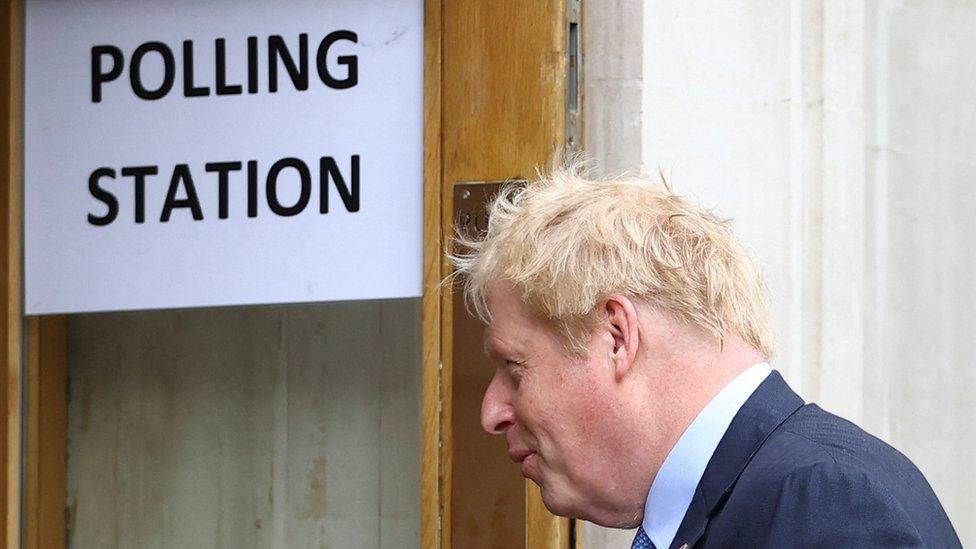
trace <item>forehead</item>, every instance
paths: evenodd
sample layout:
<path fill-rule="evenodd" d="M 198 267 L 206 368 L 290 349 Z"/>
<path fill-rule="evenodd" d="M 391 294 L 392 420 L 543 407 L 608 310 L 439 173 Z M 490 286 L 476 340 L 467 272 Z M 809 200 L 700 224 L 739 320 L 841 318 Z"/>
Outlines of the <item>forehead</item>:
<path fill-rule="evenodd" d="M 508 351 L 537 344 L 542 340 L 549 340 L 554 335 L 546 324 L 529 313 L 526 307 L 515 290 L 508 285 L 499 285 L 493 287 L 487 298 L 487 302 L 490 315 L 490 321 L 485 330 L 485 347 L 487 352 L 498 351 Z"/>

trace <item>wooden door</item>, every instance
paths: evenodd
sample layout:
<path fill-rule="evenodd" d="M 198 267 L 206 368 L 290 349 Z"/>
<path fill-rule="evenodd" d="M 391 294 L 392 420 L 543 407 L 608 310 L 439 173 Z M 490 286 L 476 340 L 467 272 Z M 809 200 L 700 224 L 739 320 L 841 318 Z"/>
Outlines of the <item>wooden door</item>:
<path fill-rule="evenodd" d="M 441 242 L 448 242 L 454 226 L 455 187 L 462 182 L 500 180 L 534 175 L 536 167 L 547 164 L 554 152 L 568 146 L 567 115 L 568 58 L 567 0 L 499 1 L 460 0 L 441 3 L 439 10 L 428 9 L 428 16 L 439 17 L 439 50 L 440 84 L 437 95 L 440 106 L 439 137 L 428 151 L 437 150 L 436 164 L 441 187 Z M 491 372 L 482 357 L 480 327 L 460 317 L 467 314 L 448 290 L 441 296 L 439 466 L 440 515 L 438 533 L 427 535 L 422 546 L 560 548 L 569 546 L 569 521 L 549 515 L 534 484 L 522 480 L 517 468 L 509 461 L 503 443 L 481 432 L 477 414 Z M 440 275 L 446 275 L 450 268 L 441 255 Z"/>

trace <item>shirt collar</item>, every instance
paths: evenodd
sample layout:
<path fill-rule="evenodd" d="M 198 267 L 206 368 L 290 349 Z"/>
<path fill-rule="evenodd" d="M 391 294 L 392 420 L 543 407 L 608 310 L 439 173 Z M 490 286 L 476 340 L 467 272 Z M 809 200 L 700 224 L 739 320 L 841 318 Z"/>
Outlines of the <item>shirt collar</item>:
<path fill-rule="evenodd" d="M 746 401 L 771 372 L 769 364 L 762 362 L 752 366 L 739 374 L 712 398 L 688 427 L 668 454 L 652 484 L 646 501 L 642 526 L 655 546 L 662 549 L 670 546 L 692 499 L 696 488 L 712 455 L 736 414 Z"/>

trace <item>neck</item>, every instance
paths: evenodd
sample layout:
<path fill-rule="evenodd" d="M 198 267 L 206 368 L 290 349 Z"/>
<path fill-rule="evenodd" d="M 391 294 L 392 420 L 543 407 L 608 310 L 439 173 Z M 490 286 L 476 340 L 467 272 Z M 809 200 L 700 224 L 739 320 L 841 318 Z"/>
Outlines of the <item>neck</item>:
<path fill-rule="evenodd" d="M 670 345 L 666 356 L 654 356 L 650 352 L 638 369 L 644 373 L 635 394 L 637 401 L 645 404 L 637 407 L 642 411 L 635 425 L 641 432 L 642 447 L 638 453 L 643 459 L 642 497 L 636 509 L 628 509 L 627 515 L 638 517 L 635 526 L 642 519 L 644 501 L 652 483 L 667 456 L 685 431 L 708 403 L 734 378 L 753 365 L 763 360 L 761 355 L 738 338 L 727 338 L 721 346 L 712 340 L 706 341 L 699 338 L 684 345 Z"/>

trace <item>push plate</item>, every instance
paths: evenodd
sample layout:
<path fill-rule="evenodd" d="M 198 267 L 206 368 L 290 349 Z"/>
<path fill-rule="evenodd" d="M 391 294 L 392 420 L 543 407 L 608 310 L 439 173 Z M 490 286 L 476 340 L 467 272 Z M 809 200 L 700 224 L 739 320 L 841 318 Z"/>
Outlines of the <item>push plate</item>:
<path fill-rule="evenodd" d="M 525 185 L 527 180 L 519 178 L 505 180 L 457 182 L 454 187 L 454 212 L 455 230 L 469 235 L 475 232 L 483 233 L 487 231 L 488 223 L 487 205 L 505 185 Z"/>
<path fill-rule="evenodd" d="M 483 324 L 467 313 L 460 288 L 455 288 L 453 294 L 452 334 L 451 418 L 453 467 L 451 494 L 452 519 L 451 546 L 475 549 L 501 547 L 520 549 L 525 547 L 525 483 L 517 466 L 509 460 L 504 439 L 486 434 L 480 426 L 481 400 L 493 372 L 483 351 Z M 454 188 L 454 218 L 457 230 L 470 236 L 488 229 L 487 205 L 507 183 L 525 184 L 524 180 L 458 182 Z"/>

